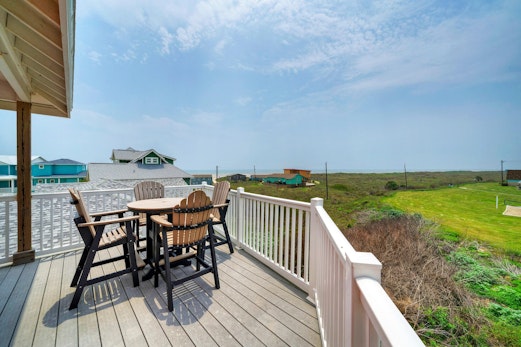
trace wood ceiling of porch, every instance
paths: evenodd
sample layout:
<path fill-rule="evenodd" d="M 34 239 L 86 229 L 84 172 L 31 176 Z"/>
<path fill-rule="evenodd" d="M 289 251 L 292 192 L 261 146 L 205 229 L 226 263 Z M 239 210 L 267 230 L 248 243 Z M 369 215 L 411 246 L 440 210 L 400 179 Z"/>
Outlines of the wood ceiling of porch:
<path fill-rule="evenodd" d="M 75 0 L 0 0 L 0 109 L 16 110 L 16 101 L 32 103 L 32 113 L 69 117 L 72 106 L 74 46 Z"/>

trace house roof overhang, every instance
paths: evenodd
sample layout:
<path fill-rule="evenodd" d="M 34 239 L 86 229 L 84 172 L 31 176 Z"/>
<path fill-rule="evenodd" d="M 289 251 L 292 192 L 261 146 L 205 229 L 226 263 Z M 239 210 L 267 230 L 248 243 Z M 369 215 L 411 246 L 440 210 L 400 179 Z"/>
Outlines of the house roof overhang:
<path fill-rule="evenodd" d="M 75 13 L 75 0 L 1 0 L 0 5 L 0 109 L 16 110 L 17 101 L 32 103 L 31 112 L 36 114 L 70 117 L 73 97 L 74 57 Z"/>

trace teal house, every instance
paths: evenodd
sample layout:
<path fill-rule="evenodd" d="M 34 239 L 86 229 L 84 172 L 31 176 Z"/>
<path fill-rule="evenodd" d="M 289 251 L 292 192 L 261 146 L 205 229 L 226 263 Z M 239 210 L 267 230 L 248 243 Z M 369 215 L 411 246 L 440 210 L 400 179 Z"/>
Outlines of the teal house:
<path fill-rule="evenodd" d="M 281 184 L 291 186 L 301 186 L 305 183 L 304 178 L 301 174 L 270 174 L 272 175 L 267 175 L 263 178 L 263 182 L 267 183 L 276 184 Z"/>
<path fill-rule="evenodd" d="M 46 160 L 40 156 L 31 156 L 31 171 L 32 185 L 52 183 L 50 184 L 80 182 L 85 180 L 87 173 L 86 164 L 68 159 L 61 159 L 50 161 Z M 17 156 L 0 156 L 0 191 L 5 192 L 14 192 L 17 185 Z"/>

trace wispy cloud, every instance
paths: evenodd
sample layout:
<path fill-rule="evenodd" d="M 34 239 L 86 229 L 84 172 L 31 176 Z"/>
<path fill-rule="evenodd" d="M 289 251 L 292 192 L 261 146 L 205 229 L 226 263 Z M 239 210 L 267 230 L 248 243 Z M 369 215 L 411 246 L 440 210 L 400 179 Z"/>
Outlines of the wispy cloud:
<path fill-rule="evenodd" d="M 96 51 L 90 51 L 88 54 L 89 59 L 94 62 L 100 65 L 101 61 L 102 54 Z"/>
<path fill-rule="evenodd" d="M 172 42 L 174 37 L 165 27 L 161 26 L 158 31 L 160 39 L 161 44 L 160 51 L 162 55 L 166 55 L 170 53 L 170 46 Z"/>

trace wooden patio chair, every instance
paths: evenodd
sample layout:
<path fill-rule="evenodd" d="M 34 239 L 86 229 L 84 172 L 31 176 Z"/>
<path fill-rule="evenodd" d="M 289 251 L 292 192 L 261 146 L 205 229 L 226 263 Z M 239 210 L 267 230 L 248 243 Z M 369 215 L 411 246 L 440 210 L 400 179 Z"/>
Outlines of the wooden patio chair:
<path fill-rule="evenodd" d="M 140 216 L 129 216 L 125 217 L 124 214 L 127 210 L 119 210 L 89 214 L 87 207 L 84 202 L 81 193 L 76 189 L 68 188 L 72 199 L 70 203 L 75 205 L 78 215 L 74 220 L 75 224 L 84 242 L 85 246 L 70 287 L 76 287 L 76 289 L 69 310 L 76 308 L 82 293 L 85 286 L 93 284 L 128 273 L 132 273 L 134 286 L 139 286 L 138 271 L 136 262 L 135 241 L 133 230 L 134 223 Z M 89 273 L 92 267 L 98 266 L 117 261 L 125 260 L 125 269 L 106 274 L 98 277 L 88 279 Z M 94 261 L 96 255 L 98 251 L 122 245 L 124 254 L 99 261 Z M 105 231 L 105 227 L 112 224 L 119 225 L 112 230 Z M 101 220 L 101 217 L 112 216 L 112 219 Z"/>
<path fill-rule="evenodd" d="M 212 225 L 222 225 L 224 232 L 224 236 L 221 236 L 214 233 L 215 245 L 216 247 L 227 243 L 230 253 L 234 253 L 233 245 L 231 240 L 226 222 L 226 215 L 230 201 L 227 197 L 230 190 L 230 183 L 227 181 L 222 181 L 215 184 L 212 196 L 212 202 L 214 207 L 211 212 Z"/>
<path fill-rule="evenodd" d="M 165 198 L 165 190 L 163 184 L 153 181 L 143 181 L 138 183 L 134 187 L 134 192 L 135 200 L 141 200 L 157 198 Z M 139 222 L 137 232 L 138 237 L 137 242 L 139 248 L 139 242 L 145 240 L 147 237 L 141 238 L 139 236 L 139 228 L 147 225 L 147 218 L 146 213 L 139 213 Z"/>
<path fill-rule="evenodd" d="M 154 258 L 155 279 L 154 286 L 158 287 L 158 277 L 160 273 L 166 283 L 168 307 L 169 311 L 173 310 L 172 292 L 175 286 L 213 271 L 216 290 L 220 288 L 214 242 L 210 214 L 212 207 L 211 201 L 204 192 L 199 190 L 192 193 L 173 209 L 171 216 L 167 220 L 162 216 L 155 215 L 151 217 L 159 237 L 155 251 Z M 180 278 L 172 279 L 171 264 L 177 261 L 196 258 L 196 268 L 194 272 Z M 207 235 L 210 235 L 211 264 L 205 260 L 204 252 Z M 162 260 L 160 255 L 162 249 Z M 186 249 L 186 253 L 181 252 Z"/>

